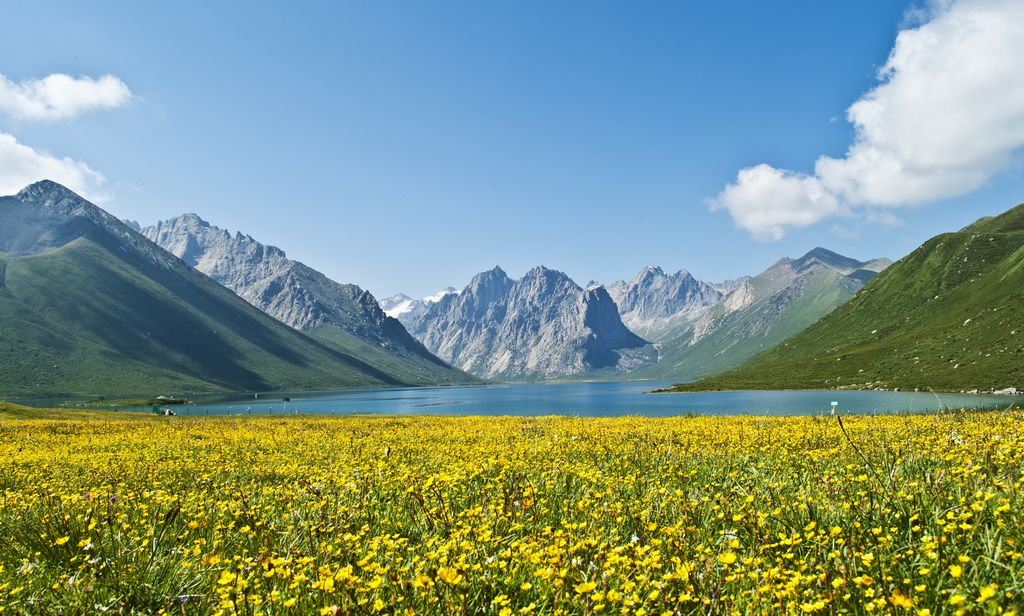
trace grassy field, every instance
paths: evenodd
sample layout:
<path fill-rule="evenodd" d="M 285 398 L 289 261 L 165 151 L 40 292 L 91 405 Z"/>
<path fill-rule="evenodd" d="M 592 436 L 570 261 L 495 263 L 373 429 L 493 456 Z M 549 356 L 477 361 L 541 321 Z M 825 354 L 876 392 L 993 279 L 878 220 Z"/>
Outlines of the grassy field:
<path fill-rule="evenodd" d="M 406 417 L 166 418 L 147 415 L 83 413 L 78 420 L 0 420 L 0 612 L 7 613 L 92 613 L 97 611 L 189 614 L 552 613 L 590 614 L 833 613 L 984 614 L 1011 613 L 1024 597 L 1024 508 L 1020 484 L 1024 461 L 1024 415 L 1018 412 L 960 413 L 937 415 L 822 418 L 698 417 L 664 419 L 482 418 Z M 19 407 L 9 407 L 4 417 L 18 416 Z"/>
<path fill-rule="evenodd" d="M 49 409 L 30 407 L 0 401 L 0 422 L 11 420 L 28 420 L 32 419 L 93 421 L 104 420 L 131 420 L 143 417 L 141 413 L 132 413 L 115 411 L 85 410 L 61 408 L 57 409 Z"/>

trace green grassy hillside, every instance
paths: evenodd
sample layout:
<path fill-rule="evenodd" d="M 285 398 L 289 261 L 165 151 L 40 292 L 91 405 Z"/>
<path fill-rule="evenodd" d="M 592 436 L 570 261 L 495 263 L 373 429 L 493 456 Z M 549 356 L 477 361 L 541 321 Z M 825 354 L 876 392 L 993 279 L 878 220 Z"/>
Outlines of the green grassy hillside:
<path fill-rule="evenodd" d="M 406 380 L 283 325 L 135 233 L 99 209 L 54 183 L 39 183 L 13 197 L 0 198 L 0 395 L 7 397 L 89 394 L 110 395 L 232 390 L 298 389 L 406 384 Z"/>
<path fill-rule="evenodd" d="M 483 383 L 483 380 L 453 368 L 432 354 L 423 347 L 419 352 L 412 345 L 422 346 L 410 336 L 410 345 L 404 348 L 386 348 L 332 325 L 322 325 L 303 332 L 328 347 L 361 360 L 394 378 L 411 385 L 462 385 Z"/>
<path fill-rule="evenodd" d="M 997 217 L 981 220 L 959 232 L 936 236 L 873 279 L 854 298 L 799 334 L 737 368 L 676 389 L 825 388 L 842 387 L 962 390 L 1024 387 L 1024 206 L 1019 206 Z"/>
<path fill-rule="evenodd" d="M 5 273 L 0 302 L 0 392 L 8 396 L 90 393 L 94 394 L 362 386 L 397 384 L 402 381 L 330 348 L 275 321 L 219 285 L 182 266 L 181 271 L 165 270 L 113 250 L 101 241 L 82 237 L 59 249 L 39 255 L 0 258 Z"/>

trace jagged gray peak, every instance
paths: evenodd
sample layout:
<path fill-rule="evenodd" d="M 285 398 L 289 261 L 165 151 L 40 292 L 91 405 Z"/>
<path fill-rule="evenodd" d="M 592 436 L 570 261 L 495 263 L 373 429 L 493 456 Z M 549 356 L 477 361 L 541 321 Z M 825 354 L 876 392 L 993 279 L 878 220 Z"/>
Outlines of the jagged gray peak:
<path fill-rule="evenodd" d="M 657 339 L 672 323 L 692 320 L 723 299 L 723 293 L 706 283 L 698 280 L 684 269 L 668 276 L 659 266 L 649 265 L 643 268 L 630 282 L 620 281 L 608 286 L 608 291 L 618 307 L 622 320 L 631 330 L 648 339 Z"/>
<path fill-rule="evenodd" d="M 479 376 L 501 379 L 546 379 L 580 374 L 601 369 L 613 369 L 633 358 L 631 350 L 647 347 L 647 342 L 627 329 L 622 323 L 615 305 L 604 288 L 583 289 L 562 272 L 542 267 L 533 268 L 518 280 L 512 280 L 499 266 L 491 270 L 476 275 L 461 293 L 447 295 L 429 307 L 426 314 L 411 331 L 430 349 L 455 366 Z"/>
<path fill-rule="evenodd" d="M 297 329 L 306 331 L 325 325 L 333 325 L 348 333 L 383 347 L 425 352 L 397 320 L 386 316 L 370 293 L 353 284 L 340 284 L 304 264 L 287 258 L 285 252 L 273 246 L 265 245 L 240 232 L 232 234 L 207 222 L 195 214 L 189 213 L 143 229 L 142 234 L 166 250 L 233 291 L 247 301 L 280 321 Z"/>

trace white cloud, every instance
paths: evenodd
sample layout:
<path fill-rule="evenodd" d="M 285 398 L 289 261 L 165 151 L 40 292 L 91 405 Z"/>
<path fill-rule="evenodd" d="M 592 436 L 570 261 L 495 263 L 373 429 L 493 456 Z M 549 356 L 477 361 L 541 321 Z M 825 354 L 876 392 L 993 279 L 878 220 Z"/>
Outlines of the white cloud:
<path fill-rule="evenodd" d="M 778 179 L 800 178 L 808 194 L 799 197 L 786 190 L 781 197 L 768 190 L 755 191 L 744 186 L 746 181 L 764 181 L 764 173 L 748 173 L 766 165 L 740 170 L 736 182 L 726 187 L 712 203 L 732 214 L 737 224 L 759 237 L 778 239 L 789 229 L 804 226 L 830 215 L 856 208 L 871 208 L 869 218 L 890 222 L 896 217 L 882 215 L 883 210 L 963 195 L 979 187 L 1010 164 L 1014 154 L 1024 147 L 1024 15 L 1024 3 L 1019 0 L 960 0 L 936 3 L 926 17 L 914 14 L 915 27 L 900 31 L 888 60 L 879 72 L 880 83 L 847 109 L 847 118 L 854 127 L 854 140 L 843 159 L 822 156 L 815 162 L 814 176 L 776 170 Z M 731 196 L 757 192 L 770 198 L 738 207 L 730 204 Z M 830 211 L 820 205 L 826 201 L 818 191 L 828 192 L 839 206 Z M 794 211 L 807 206 L 807 213 Z"/>
<path fill-rule="evenodd" d="M 104 75 L 96 79 L 85 76 L 75 77 L 66 74 L 56 73 L 40 79 L 33 79 L 15 83 L 0 74 L 0 110 L 18 119 L 37 120 L 54 120 L 70 118 L 92 111 L 122 106 L 132 100 L 133 94 L 125 83 L 113 75 Z"/>
<path fill-rule="evenodd" d="M 100 190 L 105 181 L 104 177 L 84 163 L 68 158 L 59 158 L 36 150 L 18 142 L 13 135 L 0 132 L 0 195 L 13 195 L 26 186 L 39 180 L 50 179 L 63 185 L 94 202 L 104 202 L 108 196 Z"/>
<path fill-rule="evenodd" d="M 712 210 L 725 209 L 730 213 L 736 224 L 750 232 L 755 238 L 765 240 L 778 240 L 784 236 L 787 227 L 804 227 L 840 212 L 841 208 L 835 196 L 825 189 L 817 178 L 803 174 L 777 169 L 765 163 L 739 170 L 736 182 L 727 186 L 712 202 Z"/>

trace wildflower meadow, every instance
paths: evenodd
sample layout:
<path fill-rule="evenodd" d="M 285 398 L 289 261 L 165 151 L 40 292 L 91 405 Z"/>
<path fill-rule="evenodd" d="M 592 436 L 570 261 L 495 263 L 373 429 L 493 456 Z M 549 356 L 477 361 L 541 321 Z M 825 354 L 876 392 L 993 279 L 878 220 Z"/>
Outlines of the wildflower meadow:
<path fill-rule="evenodd" d="M 0 421 L 0 613 L 330 614 L 421 613 L 496 614 L 671 614 L 802 613 L 1013 614 L 1024 604 L 1024 517 L 1020 482 L 1024 464 L 1024 413 L 1002 412 L 836 417 L 525 418 L 521 417 L 159 417 Z"/>

